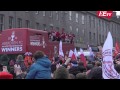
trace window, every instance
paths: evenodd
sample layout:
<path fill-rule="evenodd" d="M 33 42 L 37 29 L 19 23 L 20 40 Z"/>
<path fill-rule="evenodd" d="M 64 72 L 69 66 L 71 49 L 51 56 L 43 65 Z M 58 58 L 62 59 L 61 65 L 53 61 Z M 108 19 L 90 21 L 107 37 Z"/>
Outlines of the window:
<path fill-rule="evenodd" d="M 43 24 L 43 30 L 46 30 L 46 24 Z"/>
<path fill-rule="evenodd" d="M 83 31 L 83 36 L 85 36 L 85 30 L 83 28 L 82 33 Z"/>
<path fill-rule="evenodd" d="M 53 26 L 50 26 L 50 30 L 53 30 Z"/>
<path fill-rule="evenodd" d="M 55 27 L 57 28 L 55 29 L 59 31 L 59 27 Z"/>
<path fill-rule="evenodd" d="M 45 16 L 46 12 L 44 10 L 43 12 L 43 16 Z"/>
<path fill-rule="evenodd" d="M 91 41 L 91 32 L 89 32 L 89 41 Z"/>
<path fill-rule="evenodd" d="M 99 19 L 96 20 L 97 24 L 96 23 L 97 26 L 98 31 L 99 29 Z"/>
<path fill-rule="evenodd" d="M 95 33 L 93 34 L 94 40 L 95 42 Z"/>
<path fill-rule="evenodd" d="M 13 17 L 10 16 L 9 19 L 9 27 L 10 29 L 13 28 Z"/>
<path fill-rule="evenodd" d="M 117 35 L 117 26 L 116 24 L 116 29 L 114 30 L 116 30 L 115 34 Z"/>
<path fill-rule="evenodd" d="M 85 21 L 84 15 L 82 15 L 82 24 L 84 24 L 84 19 Z"/>
<path fill-rule="evenodd" d="M 82 41 L 82 37 L 80 37 L 80 43 L 82 43 L 83 39 Z"/>
<path fill-rule="evenodd" d="M 99 20 L 99 30 L 101 30 L 101 20 Z"/>
<path fill-rule="evenodd" d="M 30 28 L 30 21 L 28 20 L 25 21 L 26 27 L 26 28 Z"/>
<path fill-rule="evenodd" d="M 104 30 L 103 26 L 104 28 L 104 24 L 102 20 L 101 23 L 101 30 L 104 31 L 103 28 Z"/>
<path fill-rule="evenodd" d="M 93 17 L 93 26 L 95 29 L 95 17 Z"/>
<path fill-rule="evenodd" d="M 117 25 L 117 30 L 119 35 L 119 25 Z"/>
<path fill-rule="evenodd" d="M 110 31 L 110 24 L 108 22 L 108 31 Z"/>
<path fill-rule="evenodd" d="M 113 29 L 115 28 L 113 28 L 114 26 L 113 22 L 112 24 L 112 28 L 111 32 L 113 33 Z"/>
<path fill-rule="evenodd" d="M 103 40 L 102 40 L 104 43 L 104 35 L 102 36 Z"/>
<path fill-rule="evenodd" d="M 38 12 L 37 10 L 35 14 L 39 14 L 39 10 Z"/>
<path fill-rule="evenodd" d="M 56 12 L 56 20 L 60 19 L 59 18 L 59 14 L 57 10 Z"/>
<path fill-rule="evenodd" d="M 36 29 L 39 29 L 39 23 L 37 21 L 36 25 Z"/>
<path fill-rule="evenodd" d="M 78 13 L 76 13 L 76 22 L 78 22 Z"/>
<path fill-rule="evenodd" d="M 104 22 L 104 29 L 106 35 L 106 22 Z"/>
<path fill-rule="evenodd" d="M 108 27 L 108 23 L 106 23 L 106 33 L 107 35 Z"/>
<path fill-rule="evenodd" d="M 1 32 L 4 28 L 4 15 L 0 14 L 0 30 Z"/>
<path fill-rule="evenodd" d="M 76 32 L 78 35 L 78 28 L 76 28 Z"/>
<path fill-rule="evenodd" d="M 70 31 L 72 31 L 72 26 L 70 26 Z"/>
<path fill-rule="evenodd" d="M 115 45 L 115 37 L 113 37 L 113 42 Z"/>
<path fill-rule="evenodd" d="M 99 41 L 101 44 L 101 34 L 99 34 Z"/>
<path fill-rule="evenodd" d="M 91 29 L 91 16 L 89 16 L 89 21 L 90 27 Z"/>
<path fill-rule="evenodd" d="M 105 22 L 103 20 L 103 32 L 105 32 L 105 25 L 104 24 Z"/>
<path fill-rule="evenodd" d="M 114 25 L 114 35 L 116 35 L 116 25 Z"/>
<path fill-rule="evenodd" d="M 50 17 L 52 17 L 52 13 L 54 12 L 50 11 Z"/>
<path fill-rule="evenodd" d="M 69 20 L 72 20 L 72 11 L 69 11 Z"/>
<path fill-rule="evenodd" d="M 80 40 L 76 39 L 76 43 L 79 43 L 79 41 Z"/>
<path fill-rule="evenodd" d="M 20 18 L 18 18 L 18 28 L 21 28 L 22 26 L 22 19 Z"/>

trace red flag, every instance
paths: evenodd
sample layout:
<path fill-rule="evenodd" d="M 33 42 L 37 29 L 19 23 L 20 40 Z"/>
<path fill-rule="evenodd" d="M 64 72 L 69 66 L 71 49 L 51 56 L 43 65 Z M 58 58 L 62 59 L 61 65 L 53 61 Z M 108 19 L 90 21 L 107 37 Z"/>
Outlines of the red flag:
<path fill-rule="evenodd" d="M 118 42 L 116 42 L 115 47 L 114 56 L 116 57 L 118 54 L 120 50 L 120 48 Z"/>
<path fill-rule="evenodd" d="M 86 65 L 86 59 L 83 53 L 82 55 L 81 53 L 80 58 L 82 62 L 83 62 L 85 67 L 86 67 L 87 63 Z"/>
<path fill-rule="evenodd" d="M 71 58 L 72 60 L 76 60 L 76 57 L 74 53 L 73 53 Z"/>

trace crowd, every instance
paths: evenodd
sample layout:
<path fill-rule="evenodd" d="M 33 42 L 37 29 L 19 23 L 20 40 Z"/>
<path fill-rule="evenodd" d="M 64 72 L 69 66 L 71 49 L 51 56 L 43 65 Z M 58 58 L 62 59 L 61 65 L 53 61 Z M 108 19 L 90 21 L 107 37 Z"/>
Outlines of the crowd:
<path fill-rule="evenodd" d="M 33 54 L 35 55 L 25 55 L 25 59 L 23 55 L 18 55 L 16 59 L 17 60 L 9 60 L 9 57 L 6 55 L 2 55 L 0 58 L 0 79 L 103 79 L 102 74 L 102 68 L 101 57 L 100 57 L 96 55 L 94 56 L 94 60 L 88 60 L 90 59 L 86 57 L 86 65 L 82 62 L 81 57 L 77 57 L 77 59 L 75 60 L 73 60 L 69 57 L 64 58 L 62 57 L 57 56 L 52 60 L 49 59 L 44 53 L 45 52 L 39 51 L 35 51 L 37 52 Z M 119 57 L 116 57 L 114 61 L 115 68 L 118 73 L 120 73 L 120 64 Z"/>
<path fill-rule="evenodd" d="M 73 43 L 75 35 L 71 33 L 68 34 L 63 31 L 61 33 L 58 31 L 50 31 L 49 33 L 48 31 L 48 36 L 50 40 L 55 41 L 60 41 L 61 40 L 63 42 Z"/>

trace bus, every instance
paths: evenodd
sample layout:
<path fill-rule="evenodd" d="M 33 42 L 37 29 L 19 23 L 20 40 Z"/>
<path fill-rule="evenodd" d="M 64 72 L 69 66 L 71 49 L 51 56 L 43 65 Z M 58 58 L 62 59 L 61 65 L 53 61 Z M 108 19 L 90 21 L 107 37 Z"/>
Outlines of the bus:
<path fill-rule="evenodd" d="M 1 32 L 0 43 L 0 55 L 5 54 L 12 56 L 14 55 L 15 56 L 19 54 L 25 55 L 24 54 L 27 52 L 35 53 L 36 51 L 40 50 L 44 52 L 49 58 L 52 58 L 55 54 L 59 52 L 59 41 L 53 41 L 49 40 L 48 33 L 48 32 L 43 30 L 39 30 L 27 28 L 15 28 L 11 29 L 4 30 Z M 71 49 L 73 50 L 75 48 L 74 43 L 71 43 L 63 42 L 62 46 L 64 54 L 68 54 L 69 50 Z"/>

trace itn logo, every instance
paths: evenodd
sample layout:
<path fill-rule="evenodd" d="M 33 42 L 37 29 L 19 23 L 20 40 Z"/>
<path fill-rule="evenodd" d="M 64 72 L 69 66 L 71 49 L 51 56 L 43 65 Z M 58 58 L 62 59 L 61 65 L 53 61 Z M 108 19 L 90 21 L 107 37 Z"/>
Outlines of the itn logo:
<path fill-rule="evenodd" d="M 113 11 L 97 11 L 98 18 L 99 17 L 105 17 L 109 19 L 112 17 L 113 13 Z"/>

